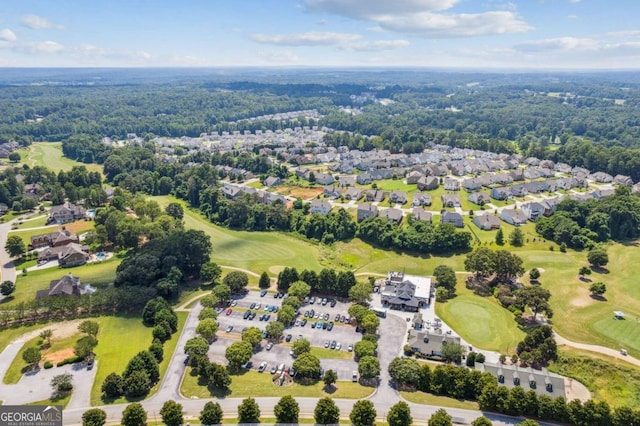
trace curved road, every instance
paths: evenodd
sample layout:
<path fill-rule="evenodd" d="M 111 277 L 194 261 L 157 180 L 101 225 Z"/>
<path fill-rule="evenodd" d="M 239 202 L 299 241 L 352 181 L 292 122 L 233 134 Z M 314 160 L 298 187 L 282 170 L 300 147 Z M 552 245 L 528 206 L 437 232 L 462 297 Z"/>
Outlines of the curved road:
<path fill-rule="evenodd" d="M 15 283 L 16 277 L 16 271 L 12 259 L 9 255 L 4 249 L 10 229 L 14 220 L 8 222 L 0 224 L 0 253 L 1 279 L 2 281 L 9 280 Z"/>

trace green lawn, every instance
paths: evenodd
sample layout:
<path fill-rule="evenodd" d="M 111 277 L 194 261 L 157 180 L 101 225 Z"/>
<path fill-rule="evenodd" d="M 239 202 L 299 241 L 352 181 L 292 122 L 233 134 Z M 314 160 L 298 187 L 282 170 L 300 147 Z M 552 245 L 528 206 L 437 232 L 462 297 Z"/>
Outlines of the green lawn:
<path fill-rule="evenodd" d="M 47 214 L 42 214 L 39 216 L 34 216 L 34 220 L 28 220 L 21 222 L 19 221 L 17 224 L 11 225 L 17 229 L 25 229 L 45 226 L 48 216 Z"/>
<path fill-rule="evenodd" d="M 453 398 L 431 394 L 419 391 L 407 392 L 409 391 L 400 391 L 400 395 L 406 400 L 417 404 L 432 405 L 440 407 L 445 407 L 472 410 L 479 410 L 478 403 L 473 401 L 459 400 Z"/>
<path fill-rule="evenodd" d="M 95 319 L 100 322 L 99 343 L 95 350 L 97 363 L 97 370 L 96 377 L 91 390 L 91 405 L 101 405 L 108 402 L 101 399 L 101 387 L 104 380 L 111 372 L 122 374 L 130 359 L 139 352 L 148 349 L 152 341 L 152 328 L 144 326 L 140 317 L 103 317 Z M 160 365 L 161 380 L 167 368 L 170 359 L 187 316 L 187 312 L 178 312 L 179 328 L 170 341 L 165 342 L 164 352 L 165 356 L 163 361 Z M 126 398 L 121 398 L 108 403 L 126 403 Z M 122 343 L 126 339 L 126 344 Z"/>
<path fill-rule="evenodd" d="M 264 271 L 273 276 L 286 266 L 295 267 L 299 270 L 308 269 L 320 270 L 322 262 L 320 251 L 317 246 L 281 233 L 271 232 L 256 232 L 234 231 L 213 225 L 196 212 L 185 209 L 184 221 L 187 228 L 201 230 L 210 235 L 213 246 L 212 261 L 222 265 L 232 266 L 251 270 L 260 275 Z M 159 197 L 151 197 L 159 202 L 161 206 L 177 200 L 171 197 Z"/>
<path fill-rule="evenodd" d="M 28 406 L 53 405 L 61 405 L 65 409 L 71 399 L 72 393 L 70 393 L 65 396 L 60 398 L 49 399 L 33 402 L 26 404 Z"/>
<path fill-rule="evenodd" d="M 576 379 L 585 385 L 593 395 L 594 399 L 605 401 L 613 407 L 621 406 L 636 407 L 640 406 L 640 368 L 619 359 L 596 353 L 561 346 L 558 361 L 551 364 L 548 370 Z"/>
<path fill-rule="evenodd" d="M 517 343 L 522 340 L 525 334 L 518 327 L 511 312 L 502 307 L 493 296 L 483 297 L 476 295 L 465 287 L 463 276 L 458 275 L 457 296 L 444 303 L 436 302 L 436 312 L 440 318 L 470 344 L 478 348 L 497 351 L 505 354 L 514 353 Z"/>
<path fill-rule="evenodd" d="M 192 376 L 190 366 L 185 372 L 181 386 L 181 394 L 188 398 L 210 398 L 215 396 L 246 397 L 259 395 L 263 397 L 278 397 L 286 395 L 294 395 L 298 397 L 323 397 L 328 396 L 335 398 L 362 399 L 373 393 L 374 388 L 364 386 L 348 381 L 337 381 L 337 389 L 328 393 L 323 389 L 324 385 L 321 381 L 310 385 L 295 383 L 289 386 L 279 387 L 272 384 L 272 375 L 267 373 L 259 373 L 255 371 L 243 371 L 242 373 L 233 375 L 229 393 L 222 394 L 214 389 L 210 389 L 206 386 L 198 384 L 198 376 Z"/>
<path fill-rule="evenodd" d="M 102 166 L 95 164 L 86 164 L 64 157 L 61 148 L 61 143 L 55 142 L 38 142 L 29 146 L 30 150 L 27 158 L 23 155 L 22 162 L 34 166 L 41 166 L 46 167 L 56 172 L 63 171 L 67 171 L 71 170 L 73 166 L 84 166 L 90 171 L 96 171 L 102 173 Z"/>
<path fill-rule="evenodd" d="M 59 279 L 66 274 L 71 273 L 75 276 L 80 278 L 81 282 L 97 286 L 108 284 L 114 281 L 116 269 L 121 260 L 116 257 L 100 263 L 93 263 L 81 266 L 70 268 L 48 268 L 37 271 L 29 272 L 26 276 L 20 273 L 17 276 L 16 285 L 16 289 L 13 295 L 13 299 L 0 304 L 2 308 L 13 306 L 21 302 L 27 302 L 33 299 L 37 290 L 48 288 L 51 281 Z"/>

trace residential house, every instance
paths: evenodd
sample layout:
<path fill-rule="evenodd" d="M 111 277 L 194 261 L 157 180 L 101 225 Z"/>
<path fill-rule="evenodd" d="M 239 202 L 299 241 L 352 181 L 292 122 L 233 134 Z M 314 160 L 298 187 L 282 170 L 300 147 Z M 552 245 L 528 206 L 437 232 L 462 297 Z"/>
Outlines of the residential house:
<path fill-rule="evenodd" d="M 377 217 L 378 213 L 378 208 L 374 205 L 370 203 L 365 203 L 358 205 L 357 212 L 357 221 L 359 222 L 367 218 L 372 217 Z"/>
<path fill-rule="evenodd" d="M 442 347 L 448 344 L 455 344 L 460 345 L 461 342 L 460 337 L 449 334 L 440 333 L 428 330 L 422 331 L 413 329 L 409 331 L 409 335 L 407 345 L 412 348 L 414 353 L 418 353 L 425 357 L 442 357 Z"/>
<path fill-rule="evenodd" d="M 84 246 L 76 243 L 70 243 L 65 246 L 51 247 L 39 252 L 38 261 L 39 264 L 54 260 L 57 260 L 60 267 L 66 267 L 79 266 L 87 263 L 89 256 L 88 252 L 89 250 L 88 246 Z"/>
<path fill-rule="evenodd" d="M 24 197 L 31 198 L 37 203 L 40 201 L 40 196 L 41 188 L 39 184 L 35 183 L 31 184 L 27 184 L 24 186 L 23 195 Z"/>
<path fill-rule="evenodd" d="M 422 177 L 425 176 L 420 172 L 415 170 L 410 172 L 409 173 L 406 178 L 406 183 L 409 184 L 417 184 L 418 180 Z"/>
<path fill-rule="evenodd" d="M 220 192 L 227 198 L 232 200 L 235 199 L 240 196 L 242 192 L 240 187 L 233 185 L 224 184 L 222 188 L 220 188 Z"/>
<path fill-rule="evenodd" d="M 424 208 L 412 208 L 412 213 L 415 219 L 422 221 L 424 221 L 430 223 L 432 222 L 432 213 L 423 209 Z"/>
<path fill-rule="evenodd" d="M 72 222 L 84 218 L 86 212 L 84 208 L 69 202 L 65 202 L 64 204 L 56 206 L 51 207 L 49 214 L 48 222 L 53 222 L 61 224 Z"/>
<path fill-rule="evenodd" d="M 523 197 L 527 195 L 529 193 L 528 188 L 525 184 L 517 184 L 519 185 L 514 185 L 510 187 L 510 191 L 512 196 L 519 197 Z"/>
<path fill-rule="evenodd" d="M 544 185 L 543 187 L 542 182 L 539 181 L 537 182 L 529 182 L 524 184 L 525 189 L 526 187 L 526 192 L 530 194 L 536 194 L 540 193 L 544 191 Z"/>
<path fill-rule="evenodd" d="M 372 179 L 369 173 L 367 171 L 366 173 L 358 174 L 356 177 L 356 182 L 361 185 L 367 185 L 372 183 Z"/>
<path fill-rule="evenodd" d="M 458 191 L 460 188 L 460 183 L 458 180 L 449 178 L 445 178 L 444 183 L 444 188 L 445 190 L 454 191 Z"/>
<path fill-rule="evenodd" d="M 51 233 L 36 235 L 31 237 L 29 246 L 29 250 L 32 250 L 44 247 L 58 247 L 73 243 L 78 243 L 79 239 L 77 235 L 71 233 L 63 227 L 60 229 L 56 230 Z"/>
<path fill-rule="evenodd" d="M 487 213 L 479 215 L 474 216 L 473 223 L 479 228 L 483 230 L 488 230 L 499 229 L 501 225 L 500 226 L 500 221 L 498 217 L 488 212 Z"/>
<path fill-rule="evenodd" d="M 521 205 L 521 209 L 524 214 L 528 219 L 532 221 L 536 221 L 539 217 L 544 216 L 546 210 L 544 205 L 538 202 L 530 202 Z"/>
<path fill-rule="evenodd" d="M 418 180 L 417 185 L 418 189 L 422 191 L 427 190 L 433 190 L 438 188 L 439 184 L 438 178 L 433 176 L 424 176 Z"/>
<path fill-rule="evenodd" d="M 491 198 L 498 200 L 507 200 L 511 195 L 511 193 L 510 188 L 506 187 L 496 187 L 492 189 L 490 194 Z"/>
<path fill-rule="evenodd" d="M 46 297 L 61 296 L 75 296 L 87 294 L 95 292 L 95 290 L 88 285 L 81 284 L 80 279 L 70 274 L 64 276 L 58 280 L 51 281 L 49 288 L 47 289 L 37 291 L 36 295 L 36 299 L 41 299 Z"/>
<path fill-rule="evenodd" d="M 394 208 L 389 208 L 381 210 L 379 216 L 382 217 L 387 218 L 388 220 L 398 224 L 402 221 L 403 215 L 403 214 L 402 210 Z"/>
<path fill-rule="evenodd" d="M 474 192 L 468 195 L 468 200 L 473 203 L 477 205 L 482 206 L 489 203 L 490 201 L 490 196 L 487 194 L 483 192 Z"/>
<path fill-rule="evenodd" d="M 403 191 L 392 191 L 389 195 L 389 199 L 391 203 L 404 204 L 407 202 L 407 193 Z"/>
<path fill-rule="evenodd" d="M 325 216 L 331 211 L 332 207 L 333 206 L 329 203 L 325 201 L 319 200 L 315 199 L 317 200 L 312 200 L 310 203 L 310 213 L 313 214 L 322 214 L 320 215 Z"/>
<path fill-rule="evenodd" d="M 629 186 L 633 186 L 633 180 L 628 176 L 627 176 L 619 174 L 614 177 L 613 183 L 617 185 Z"/>
<path fill-rule="evenodd" d="M 564 377 L 550 372 L 544 369 L 540 370 L 534 369 L 530 367 L 521 367 L 517 365 L 508 364 L 493 363 L 486 361 L 483 363 L 475 363 L 474 369 L 482 373 L 488 372 L 497 378 L 498 385 L 505 386 L 509 389 L 516 387 L 521 387 L 525 392 L 532 390 L 538 395 L 544 395 L 554 399 L 558 397 L 566 398 Z"/>
<path fill-rule="evenodd" d="M 375 189 L 366 190 L 365 197 L 368 202 L 379 202 L 383 201 L 385 197 L 385 193 L 381 190 Z"/>
<path fill-rule="evenodd" d="M 602 172 L 597 172 L 590 175 L 589 178 L 599 183 L 612 183 L 614 178 L 610 175 L 606 173 Z"/>
<path fill-rule="evenodd" d="M 448 208 L 459 207 L 461 206 L 461 201 L 458 195 L 456 194 L 443 194 L 441 197 L 443 204 L 443 206 Z"/>
<path fill-rule="evenodd" d="M 418 311 L 420 307 L 425 307 L 429 305 L 431 293 L 431 278 L 419 276 L 407 275 L 403 272 L 394 271 L 390 271 L 380 290 L 381 300 L 382 305 L 394 309 L 405 311 Z"/>
<path fill-rule="evenodd" d="M 414 207 L 421 206 L 430 206 L 432 203 L 432 199 L 430 194 L 426 193 L 416 192 L 414 195 L 412 204 Z"/>
<path fill-rule="evenodd" d="M 503 173 L 499 173 L 495 175 L 494 175 L 492 180 L 494 184 L 504 185 L 508 185 L 512 183 L 513 183 L 514 179 L 513 178 L 510 174 Z"/>
<path fill-rule="evenodd" d="M 555 171 L 561 173 L 566 174 L 570 174 L 572 169 L 571 166 L 565 163 L 556 163 L 553 168 Z"/>
<path fill-rule="evenodd" d="M 356 183 L 355 177 L 353 176 L 340 176 L 339 179 L 339 185 L 342 187 L 354 187 Z"/>
<path fill-rule="evenodd" d="M 613 189 L 604 189 L 600 190 L 594 191 L 589 194 L 595 199 L 599 199 L 613 195 L 616 191 Z"/>
<path fill-rule="evenodd" d="M 333 176 L 329 174 L 318 172 L 316 173 L 315 174 L 315 183 L 322 185 L 329 185 L 334 184 L 335 180 Z"/>
<path fill-rule="evenodd" d="M 279 185 L 283 182 L 282 181 L 279 177 L 275 176 L 270 176 L 266 178 L 263 183 L 265 187 L 269 187 L 268 188 Z"/>
<path fill-rule="evenodd" d="M 346 190 L 344 197 L 347 201 L 348 200 L 356 201 L 362 197 L 362 192 L 359 188 L 351 187 Z"/>
<path fill-rule="evenodd" d="M 331 199 L 336 199 L 340 197 L 342 195 L 340 191 L 337 187 L 328 185 L 330 186 L 325 186 L 323 189 L 323 195 L 328 198 Z"/>
<path fill-rule="evenodd" d="M 478 178 L 469 178 L 471 179 L 466 179 L 462 182 L 462 186 L 466 191 L 470 192 L 479 190 L 482 186 L 482 181 Z"/>
<path fill-rule="evenodd" d="M 521 210 L 513 209 L 508 209 L 506 208 L 502 210 L 500 217 L 504 221 L 512 225 L 516 226 L 520 226 L 526 224 L 527 218 L 525 214 Z"/>
<path fill-rule="evenodd" d="M 455 212 L 445 211 L 441 216 L 441 223 L 444 224 L 449 223 L 455 225 L 455 226 L 460 228 L 464 227 L 463 218 L 460 214 Z"/>
<path fill-rule="evenodd" d="M 524 173 L 522 169 L 515 169 L 509 173 L 510 177 L 514 180 L 512 181 L 523 181 L 524 179 Z"/>

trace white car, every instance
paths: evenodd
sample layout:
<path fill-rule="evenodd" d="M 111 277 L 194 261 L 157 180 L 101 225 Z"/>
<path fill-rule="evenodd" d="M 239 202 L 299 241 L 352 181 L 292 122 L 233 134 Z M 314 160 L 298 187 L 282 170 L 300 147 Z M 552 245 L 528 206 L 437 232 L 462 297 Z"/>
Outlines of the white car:
<path fill-rule="evenodd" d="M 347 352 L 352 352 L 353 350 L 353 345 L 351 344 L 349 344 L 347 350 L 349 351 Z"/>
<path fill-rule="evenodd" d="M 267 362 L 264 362 L 264 361 L 259 365 L 258 372 L 260 372 L 260 373 L 265 371 L 267 366 Z"/>
<path fill-rule="evenodd" d="M 269 342 L 266 346 L 266 350 L 271 350 L 273 346 L 273 343 Z"/>
<path fill-rule="evenodd" d="M 341 343 L 339 342 L 337 342 L 335 349 L 336 350 L 341 350 Z"/>

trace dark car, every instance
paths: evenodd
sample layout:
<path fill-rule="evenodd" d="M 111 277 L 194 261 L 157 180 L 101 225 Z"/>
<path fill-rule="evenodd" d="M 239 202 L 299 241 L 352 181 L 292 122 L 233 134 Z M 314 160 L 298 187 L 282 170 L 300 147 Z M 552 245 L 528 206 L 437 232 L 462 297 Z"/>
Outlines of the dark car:
<path fill-rule="evenodd" d="M 336 314 L 335 318 L 334 319 L 335 322 L 339 322 L 340 320 L 340 314 Z"/>
<path fill-rule="evenodd" d="M 286 342 L 290 342 L 292 340 L 292 336 L 291 334 L 287 334 L 285 340 Z"/>
<path fill-rule="evenodd" d="M 278 293 L 274 293 L 273 297 L 274 299 L 279 297 L 279 294 Z"/>
<path fill-rule="evenodd" d="M 330 345 L 331 350 L 332 349 L 335 349 L 336 347 L 337 342 L 334 340 L 333 340 Z"/>
<path fill-rule="evenodd" d="M 330 305 L 331 307 L 335 307 L 337 303 L 338 302 L 334 299 L 332 299 Z"/>
<path fill-rule="evenodd" d="M 262 290 L 260 293 L 260 297 L 264 297 L 267 293 L 267 290 Z"/>
<path fill-rule="evenodd" d="M 249 317 L 249 320 L 253 320 L 255 318 L 256 314 L 255 312 L 252 312 Z"/>
<path fill-rule="evenodd" d="M 92 369 L 94 365 L 94 360 L 95 359 L 91 358 L 87 361 L 87 370 L 92 370 Z"/>
<path fill-rule="evenodd" d="M 307 310 L 306 312 L 305 310 L 303 316 L 306 318 L 310 317 L 309 316 L 309 311 Z"/>
<path fill-rule="evenodd" d="M 243 370 L 244 369 L 248 369 L 252 368 L 253 364 L 252 361 L 247 361 L 246 363 L 242 365 Z"/>
<path fill-rule="evenodd" d="M 315 312 L 313 309 L 309 311 L 309 318 L 313 318 L 315 314 Z"/>
<path fill-rule="evenodd" d="M 328 321 L 330 317 L 329 313 L 325 313 L 323 319 L 326 321 Z"/>
<path fill-rule="evenodd" d="M 265 314 L 264 317 L 264 321 L 269 321 L 270 317 L 270 314 Z"/>
<path fill-rule="evenodd" d="M 304 318 L 301 322 L 300 326 L 302 327 L 306 326 L 307 322 L 306 318 L 305 320 Z"/>
<path fill-rule="evenodd" d="M 254 309 L 256 305 L 255 301 L 253 304 L 252 302 L 249 308 L 250 309 Z"/>
<path fill-rule="evenodd" d="M 244 314 L 243 315 L 243 319 L 248 319 L 248 318 L 251 314 L 252 313 L 249 309 L 247 312 L 246 310 Z"/>
<path fill-rule="evenodd" d="M 333 329 L 334 323 L 328 323 L 327 327 L 326 328 L 327 331 L 331 331 Z"/>

